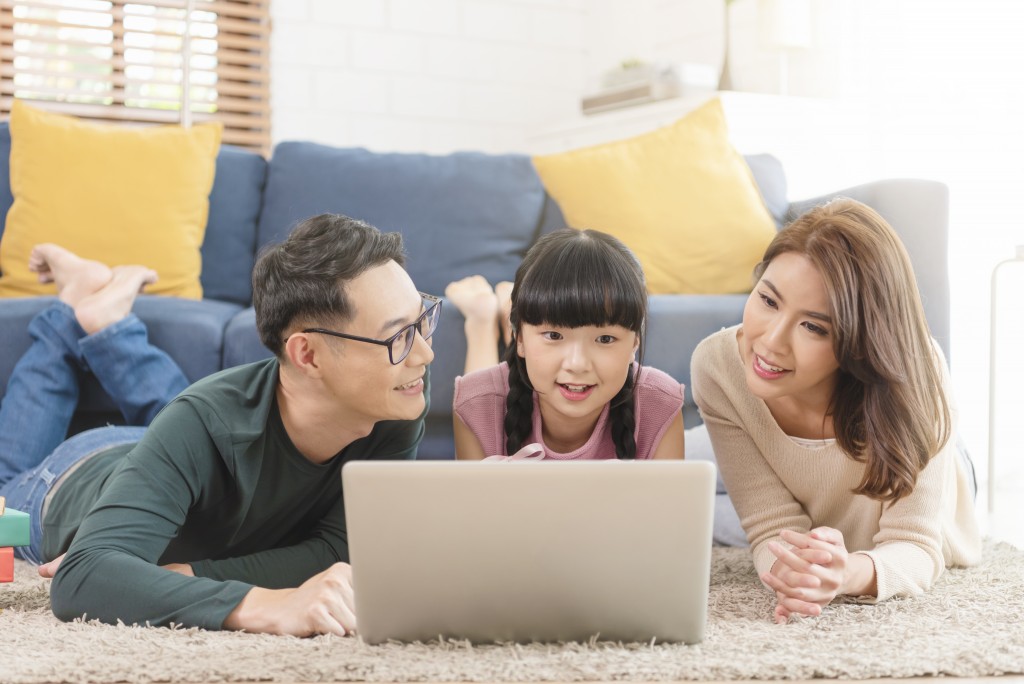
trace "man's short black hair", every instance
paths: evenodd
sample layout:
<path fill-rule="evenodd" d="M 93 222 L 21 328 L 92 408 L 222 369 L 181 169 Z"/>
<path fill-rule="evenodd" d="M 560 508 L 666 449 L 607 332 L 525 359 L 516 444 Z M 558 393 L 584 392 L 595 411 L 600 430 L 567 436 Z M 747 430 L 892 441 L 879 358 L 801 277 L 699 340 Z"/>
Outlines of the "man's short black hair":
<path fill-rule="evenodd" d="M 338 214 L 323 214 L 304 220 L 295 227 L 285 241 L 268 247 L 260 254 L 253 271 L 253 298 L 257 327 L 263 344 L 281 358 L 286 332 L 297 323 L 312 325 L 337 324 L 350 318 L 354 312 L 345 292 L 346 283 L 369 269 L 393 260 L 404 267 L 405 259 L 401 234 L 396 232 L 383 233 L 367 223 Z"/>

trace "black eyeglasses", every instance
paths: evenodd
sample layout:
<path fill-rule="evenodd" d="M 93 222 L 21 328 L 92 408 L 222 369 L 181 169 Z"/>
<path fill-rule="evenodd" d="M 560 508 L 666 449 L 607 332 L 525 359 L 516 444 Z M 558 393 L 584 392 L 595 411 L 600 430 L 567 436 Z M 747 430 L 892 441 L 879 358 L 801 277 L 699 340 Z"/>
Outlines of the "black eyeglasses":
<path fill-rule="evenodd" d="M 427 304 L 425 311 L 418 317 L 416 321 L 402 328 L 392 336 L 384 340 L 380 340 L 343 333 L 321 328 L 310 328 L 301 331 L 305 333 L 318 333 L 363 342 L 386 346 L 388 350 L 391 365 L 398 365 L 408 356 L 414 345 L 417 331 L 424 340 L 428 340 L 435 331 L 440 317 L 442 300 L 438 297 L 420 292 L 421 297 Z"/>

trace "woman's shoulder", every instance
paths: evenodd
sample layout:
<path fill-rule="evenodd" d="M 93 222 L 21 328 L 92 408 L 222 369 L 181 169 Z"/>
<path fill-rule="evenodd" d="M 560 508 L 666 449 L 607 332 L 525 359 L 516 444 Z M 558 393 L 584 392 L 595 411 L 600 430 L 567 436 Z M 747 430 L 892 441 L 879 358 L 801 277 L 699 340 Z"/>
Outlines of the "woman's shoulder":
<path fill-rule="evenodd" d="M 694 368 L 705 365 L 710 366 L 720 365 L 731 358 L 730 354 L 734 352 L 737 346 L 736 338 L 740 325 L 736 324 L 722 329 L 708 336 L 698 344 L 693 353 L 691 364 Z"/>
<path fill-rule="evenodd" d="M 455 381 L 455 402 L 477 399 L 483 396 L 499 395 L 503 397 L 508 394 L 508 366 L 504 361 L 496 365 L 470 372 L 462 376 L 458 376 Z"/>
<path fill-rule="evenodd" d="M 741 394 L 745 384 L 743 365 L 739 360 L 737 336 L 740 326 L 734 325 L 723 329 L 705 338 L 696 348 L 691 359 L 691 388 L 695 402 L 704 410 L 705 404 L 714 400 L 716 404 L 720 402 L 713 398 L 723 394 L 728 395 L 740 390 Z"/>

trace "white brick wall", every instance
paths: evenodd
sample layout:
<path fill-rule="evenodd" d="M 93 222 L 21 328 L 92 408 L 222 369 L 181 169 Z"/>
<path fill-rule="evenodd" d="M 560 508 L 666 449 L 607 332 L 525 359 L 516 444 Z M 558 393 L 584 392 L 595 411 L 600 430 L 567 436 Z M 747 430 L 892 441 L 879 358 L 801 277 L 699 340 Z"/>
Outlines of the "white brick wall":
<path fill-rule="evenodd" d="M 584 0 L 276 0 L 272 5 L 272 93 L 274 141 L 305 139 L 340 146 L 361 146 L 379 150 L 443 153 L 460 149 L 496 152 L 524 149 L 525 141 L 535 129 L 576 116 L 585 84 L 588 55 L 586 27 L 588 8 Z"/>
<path fill-rule="evenodd" d="M 579 118 L 579 98 L 598 89 L 602 74 L 627 59 L 709 65 L 717 73 L 723 56 L 724 0 L 296 0 L 276 0 L 272 4 L 272 79 L 274 140 L 303 139 L 344 146 L 363 146 L 373 149 L 443 153 L 463 148 L 492 152 L 529 150 L 531 137 Z M 837 47 L 845 21 L 839 21 L 831 0 L 812 0 L 817 45 L 811 50 L 793 51 L 789 59 L 789 94 L 818 96 L 837 94 L 841 55 Z M 731 39 L 730 61 L 734 89 L 753 92 L 779 92 L 779 54 L 764 46 L 758 29 L 759 0 L 738 0 L 730 5 Z"/>

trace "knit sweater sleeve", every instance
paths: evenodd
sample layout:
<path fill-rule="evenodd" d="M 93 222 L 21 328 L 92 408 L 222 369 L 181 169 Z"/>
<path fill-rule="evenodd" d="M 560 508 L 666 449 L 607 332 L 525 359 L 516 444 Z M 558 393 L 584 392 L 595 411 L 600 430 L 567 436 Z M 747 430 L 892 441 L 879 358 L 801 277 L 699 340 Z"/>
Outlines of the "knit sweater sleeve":
<path fill-rule="evenodd" d="M 697 347 L 692 358 L 691 380 L 694 399 L 706 424 L 723 480 L 751 546 L 754 563 L 758 573 L 769 572 L 776 559 L 767 546 L 771 540 L 788 547 L 778 534 L 783 528 L 806 533 L 812 528 L 810 516 L 784 483 L 767 458 L 767 433 L 772 427 L 753 403 L 759 400 L 750 395 L 744 380 L 742 365 L 736 357 L 736 326 L 710 336 Z"/>

